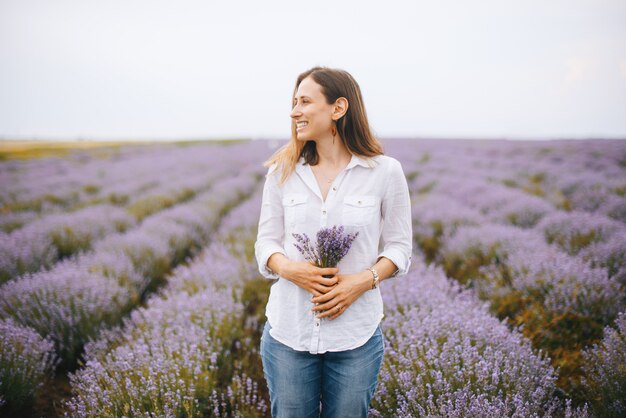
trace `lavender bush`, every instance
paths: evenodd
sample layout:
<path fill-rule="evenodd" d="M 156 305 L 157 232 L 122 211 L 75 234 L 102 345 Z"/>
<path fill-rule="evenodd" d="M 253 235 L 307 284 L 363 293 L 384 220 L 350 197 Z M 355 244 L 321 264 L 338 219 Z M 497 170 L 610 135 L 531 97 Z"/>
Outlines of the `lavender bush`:
<path fill-rule="evenodd" d="M 543 232 L 546 240 L 550 243 L 554 243 L 570 254 L 575 255 L 582 249 L 592 243 L 601 242 L 605 242 L 612 236 L 617 234 L 626 235 L 626 226 L 617 221 L 605 217 L 601 215 L 596 215 L 583 212 L 574 212 L 568 213 L 557 212 L 545 217 L 537 226 L 538 230 Z"/>
<path fill-rule="evenodd" d="M 0 219 L 0 230 L 6 233 L 9 233 L 15 230 L 21 228 L 25 224 L 37 218 L 37 213 L 33 211 L 22 211 L 20 212 L 12 212 L 4 214 Z"/>
<path fill-rule="evenodd" d="M 588 245 L 578 253 L 582 260 L 589 262 L 591 266 L 606 269 L 609 276 L 615 278 L 626 292 L 626 235 L 618 235 L 616 234 L 605 242 L 598 242 Z"/>
<path fill-rule="evenodd" d="M 25 234 L 19 231 L 9 234 L 0 233 L 0 284 L 5 282 L 15 277 L 28 272 L 34 272 L 52 266 L 58 259 L 58 250 L 53 244 L 52 238 L 48 236 L 38 236 L 37 239 L 32 240 Z"/>
<path fill-rule="evenodd" d="M 489 315 L 486 306 L 476 302 L 472 295 L 448 280 L 439 268 L 416 265 L 406 277 L 383 287 L 383 295 L 387 312 L 383 325 L 386 341 L 385 357 L 376 394 L 372 404 L 371 415 L 383 417 L 442 416 L 476 417 L 493 416 L 553 416 L 566 408 L 555 397 L 557 375 L 542 352 L 534 353 L 529 343 L 516 331 L 510 331 L 507 326 Z M 578 410 L 578 416 L 585 416 L 585 410 Z"/>
<path fill-rule="evenodd" d="M 506 266 L 508 256 L 513 253 L 533 253 L 549 248 L 541 236 L 532 230 L 523 230 L 512 226 L 492 224 L 487 223 L 479 226 L 466 226 L 459 228 L 456 234 L 443 244 L 440 256 L 441 263 L 447 274 L 463 283 L 469 283 L 479 278 L 479 267 L 487 265 Z"/>
<path fill-rule="evenodd" d="M 136 220 L 123 209 L 107 205 L 97 205 L 88 207 L 73 213 L 53 214 L 45 216 L 23 228 L 13 232 L 10 236 L 0 237 L 0 247 L 4 253 L 3 259 L 10 262 L 0 270 L 0 281 L 5 281 L 23 273 L 36 271 L 43 267 L 50 267 L 57 259 L 69 256 L 79 252 L 89 250 L 95 241 L 109 234 L 116 232 L 123 232 L 135 225 Z M 31 243 L 43 242 L 47 245 L 38 246 Z M 28 252 L 24 253 L 23 248 L 31 248 Z"/>
<path fill-rule="evenodd" d="M 603 327 L 611 323 L 620 311 L 626 308 L 619 283 L 608 277 L 606 270 L 592 267 L 583 261 L 553 249 L 549 251 L 531 254 L 517 253 L 509 257 L 506 270 L 492 266 L 481 268 L 481 276 L 486 280 L 481 280 L 476 288 L 481 297 L 491 301 L 491 310 L 499 316 L 509 318 L 513 324 L 524 325 L 523 333 L 535 343 L 549 353 L 555 363 L 560 365 L 560 386 L 572 393 L 578 390 L 576 382 L 580 379 L 582 362 L 581 351 L 586 347 L 600 340 Z"/>
<path fill-rule="evenodd" d="M 593 402 L 594 408 L 601 416 L 612 417 L 620 417 L 626 415 L 626 311 L 620 313 L 613 327 L 607 326 L 604 330 L 604 339 L 583 352 L 585 362 L 583 367 L 585 376 L 582 381 L 587 398 Z"/>
<path fill-rule="evenodd" d="M 112 280 L 100 274 L 90 273 L 75 269 L 73 265 L 64 265 L 54 271 L 37 273 L 6 283 L 0 290 L 0 318 L 11 318 L 18 323 L 31 327 L 41 335 L 49 335 L 54 342 L 56 351 L 63 360 L 66 367 L 72 365 L 80 349 L 89 337 L 94 337 L 99 327 L 118 322 L 136 302 L 132 297 L 132 293 Z"/>
<path fill-rule="evenodd" d="M 266 401 L 258 394 L 258 384 L 245 375 L 233 361 L 230 349 L 240 333 L 245 308 L 239 301 L 246 276 L 243 271 L 256 271 L 244 260 L 238 259 L 223 245 L 214 243 L 194 263 L 176 269 L 169 279 L 169 283 L 159 296 L 149 299 L 147 307 L 133 312 L 120 328 L 104 332 L 100 338 L 86 347 L 86 366 L 71 377 L 74 396 L 66 405 L 71 416 L 88 416 L 101 411 L 112 415 L 149 413 L 154 414 L 196 416 L 211 414 L 215 416 L 263 416 L 267 411 Z M 230 382 L 224 387 L 224 377 Z M 118 381 L 126 382 L 123 386 L 117 385 Z M 224 236 L 229 232 L 222 230 L 220 234 Z M 244 338 L 243 344 L 251 344 Z"/>
<path fill-rule="evenodd" d="M 8 409 L 16 410 L 31 403 L 37 390 L 44 384 L 46 379 L 50 377 L 57 362 L 52 341 L 43 338 L 34 330 L 17 324 L 11 319 L 0 320 L 0 400 L 0 411 Z"/>
<path fill-rule="evenodd" d="M 449 196 L 433 192 L 414 199 L 412 208 L 413 232 L 415 242 L 419 246 L 428 262 L 440 262 L 439 258 L 442 245 L 456 233 L 460 226 L 477 226 L 485 221 L 484 216 L 476 210 L 461 204 Z"/>

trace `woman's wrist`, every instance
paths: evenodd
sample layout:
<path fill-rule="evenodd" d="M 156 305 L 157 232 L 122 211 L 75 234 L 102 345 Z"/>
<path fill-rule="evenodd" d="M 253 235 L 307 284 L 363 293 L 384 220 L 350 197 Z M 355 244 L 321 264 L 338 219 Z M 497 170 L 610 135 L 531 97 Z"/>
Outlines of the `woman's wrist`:
<path fill-rule="evenodd" d="M 267 262 L 268 268 L 280 276 L 285 278 L 284 271 L 285 265 L 290 261 L 283 253 L 276 252 L 270 256 Z"/>
<path fill-rule="evenodd" d="M 371 288 L 372 290 L 378 287 L 379 283 L 379 275 L 376 269 L 372 267 L 370 268 L 368 268 L 368 270 L 372 275 L 372 284 Z"/>
<path fill-rule="evenodd" d="M 373 277 L 371 271 L 367 270 L 365 270 L 361 272 L 361 281 L 362 285 L 363 293 L 372 289 L 372 285 Z"/>

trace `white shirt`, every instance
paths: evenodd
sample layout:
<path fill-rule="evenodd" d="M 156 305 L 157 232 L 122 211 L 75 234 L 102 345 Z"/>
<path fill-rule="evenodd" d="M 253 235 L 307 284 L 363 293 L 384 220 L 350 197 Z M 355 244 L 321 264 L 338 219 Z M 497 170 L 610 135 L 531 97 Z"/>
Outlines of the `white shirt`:
<path fill-rule="evenodd" d="M 350 162 L 334 180 L 324 201 L 311 167 L 304 164 L 304 158 L 300 158 L 293 173 L 282 185 L 278 185 L 279 175 L 275 164 L 269 168 L 264 187 L 255 252 L 261 275 L 269 279 L 278 279 L 271 288 L 266 314 L 271 328 L 270 335 L 278 341 L 296 350 L 307 351 L 314 354 L 329 351 L 342 351 L 360 347 L 372 336 L 383 316 L 383 304 L 379 288 L 366 291 L 335 320 L 316 319 L 311 300 L 312 294 L 269 270 L 266 263 L 271 255 L 278 252 L 293 260 L 305 260 L 302 254 L 295 248 L 292 233 L 306 233 L 315 244 L 317 231 L 323 227 L 344 225 L 344 233 L 359 232 L 346 256 L 338 264 L 339 274 L 349 274 L 361 272 L 373 266 L 382 255 L 391 260 L 398 268 L 393 276 L 405 275 L 409 268 L 412 251 L 411 203 L 407 183 L 400 163 L 392 157 L 381 155 L 368 159 L 352 155 Z"/>

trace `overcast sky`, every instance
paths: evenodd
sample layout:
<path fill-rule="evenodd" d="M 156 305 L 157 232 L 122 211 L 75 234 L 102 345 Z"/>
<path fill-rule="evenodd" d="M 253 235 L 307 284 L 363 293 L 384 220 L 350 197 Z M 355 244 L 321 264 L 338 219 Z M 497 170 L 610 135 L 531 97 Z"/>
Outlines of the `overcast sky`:
<path fill-rule="evenodd" d="M 0 0 L 0 138 L 173 139 L 247 137 L 287 138 L 290 133 L 290 102 L 296 76 L 316 64 L 348 70 L 360 85 L 374 132 L 382 137 L 545 138 L 626 137 L 626 0 L 366 1 L 285 1 L 25 0 Z"/>

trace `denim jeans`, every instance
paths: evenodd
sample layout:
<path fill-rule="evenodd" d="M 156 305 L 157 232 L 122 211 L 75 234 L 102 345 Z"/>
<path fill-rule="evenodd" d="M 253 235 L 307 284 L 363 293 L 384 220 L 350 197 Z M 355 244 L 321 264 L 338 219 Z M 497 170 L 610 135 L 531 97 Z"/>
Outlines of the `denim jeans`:
<path fill-rule="evenodd" d="M 339 352 L 328 352 L 321 354 L 312 354 L 306 351 L 296 351 L 272 338 L 269 332 L 271 326 L 266 322 L 261 340 L 261 353 L 264 372 L 270 394 L 272 418 L 292 417 L 297 418 L 320 417 L 320 409 L 322 418 L 341 417 L 367 417 L 370 402 L 375 390 L 384 352 L 384 342 L 380 326 L 376 330 L 373 336 L 362 346 L 355 349 Z"/>

